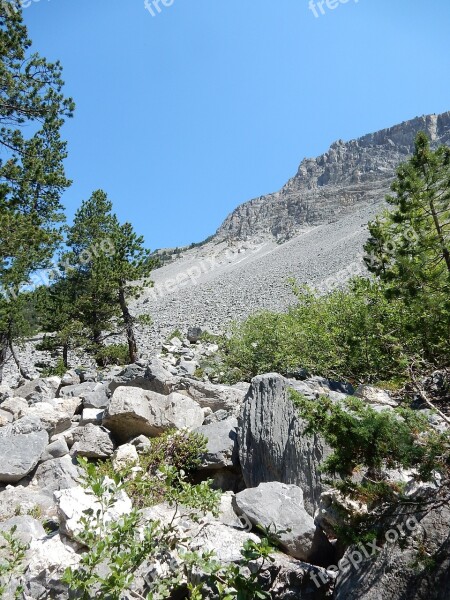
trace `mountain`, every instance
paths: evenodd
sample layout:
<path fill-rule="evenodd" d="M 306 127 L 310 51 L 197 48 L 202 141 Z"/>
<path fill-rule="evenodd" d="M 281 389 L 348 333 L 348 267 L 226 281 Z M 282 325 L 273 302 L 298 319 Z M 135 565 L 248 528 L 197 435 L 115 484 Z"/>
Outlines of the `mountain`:
<path fill-rule="evenodd" d="M 420 131 L 425 131 L 431 140 L 434 147 L 443 144 L 450 145 L 450 111 L 442 114 L 419 117 L 348 142 L 338 141 L 332 144 L 327 152 L 317 158 L 306 159 L 302 161 L 295 176 L 278 192 L 254 199 L 239 206 L 228 216 L 217 232 L 216 237 L 221 240 L 242 240 L 272 238 L 280 242 L 290 239 L 305 228 L 335 221 L 352 212 L 355 208 L 380 203 L 388 192 L 397 167 L 412 154 L 416 135 Z"/>

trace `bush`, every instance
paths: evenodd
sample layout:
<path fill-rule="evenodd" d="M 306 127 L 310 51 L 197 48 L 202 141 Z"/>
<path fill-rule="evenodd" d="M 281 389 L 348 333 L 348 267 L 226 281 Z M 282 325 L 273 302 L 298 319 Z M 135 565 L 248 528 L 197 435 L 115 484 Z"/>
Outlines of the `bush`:
<path fill-rule="evenodd" d="M 96 361 L 104 366 L 115 365 L 120 366 L 130 363 L 129 356 L 128 346 L 125 344 L 112 344 L 101 348 L 96 351 L 95 356 Z"/>
<path fill-rule="evenodd" d="M 140 512 L 136 510 L 112 523 L 105 523 L 104 514 L 114 501 L 114 495 L 121 489 L 128 491 L 125 484 L 109 480 L 99 472 L 95 465 L 81 459 L 81 464 L 85 472 L 85 488 L 99 503 L 99 511 L 87 511 L 83 521 L 84 528 L 80 535 L 87 549 L 76 568 L 67 568 L 63 580 L 78 599 L 87 600 L 94 598 L 106 598 L 117 600 L 129 595 L 130 590 L 135 589 L 135 580 L 144 577 L 148 594 L 144 597 L 157 599 L 179 597 L 202 600 L 205 590 L 211 589 L 215 597 L 225 600 L 262 600 L 270 598 L 270 594 L 262 589 L 259 579 L 262 570 L 267 562 L 272 562 L 270 542 L 266 539 L 256 542 L 250 540 L 241 548 L 242 559 L 239 564 L 221 565 L 212 552 L 199 552 L 192 549 L 191 544 L 177 525 L 178 505 L 184 506 L 183 518 L 198 520 L 199 513 L 216 512 L 221 492 L 211 490 L 208 481 L 195 486 L 187 483 L 174 467 L 164 466 L 160 474 L 165 480 L 169 492 L 167 500 L 174 509 L 174 518 L 166 525 L 158 521 L 145 522 Z M 159 563 L 158 577 L 153 577 L 154 566 Z M 143 598 L 134 591 L 133 596 Z M 257 567 L 249 569 L 250 564 Z"/>
<path fill-rule="evenodd" d="M 295 289 L 298 301 L 287 313 L 260 312 L 233 328 L 231 337 L 222 345 L 223 379 L 232 382 L 250 379 L 258 374 L 275 371 L 285 375 L 303 370 L 324 377 L 370 383 L 395 380 L 397 385 L 408 378 L 408 366 L 413 362 L 423 363 L 423 358 L 437 366 L 442 366 L 450 353 L 449 316 L 445 303 L 436 302 L 427 306 L 404 303 L 401 299 L 386 299 L 382 283 L 360 278 L 352 281 L 346 289 L 334 291 L 326 295 L 320 295 L 308 289 Z"/>
<path fill-rule="evenodd" d="M 207 441 L 205 437 L 196 433 L 183 430 L 172 430 L 159 437 L 150 440 L 150 449 L 140 456 L 140 462 L 141 470 L 130 477 L 130 469 L 126 468 L 123 472 L 115 473 L 111 460 L 96 463 L 99 475 L 109 477 L 123 483 L 128 494 L 137 508 L 148 507 L 166 500 L 171 494 L 168 477 L 161 477 L 161 472 L 168 467 L 174 470 L 174 473 L 187 480 L 200 467 L 202 455 L 206 452 Z"/>

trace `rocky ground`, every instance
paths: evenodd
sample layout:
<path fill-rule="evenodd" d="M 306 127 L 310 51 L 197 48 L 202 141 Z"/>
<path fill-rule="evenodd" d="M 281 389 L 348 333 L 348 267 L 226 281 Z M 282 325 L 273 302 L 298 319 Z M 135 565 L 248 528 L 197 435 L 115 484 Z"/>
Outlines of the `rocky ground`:
<path fill-rule="evenodd" d="M 378 410 L 392 410 L 397 402 L 385 391 L 361 385 L 356 391 L 349 385 L 314 377 L 304 381 L 288 380 L 274 373 L 257 377 L 249 384 L 215 385 L 206 378 L 195 377 L 196 362 L 218 350 L 214 344 L 197 341 L 193 331 L 189 339 L 172 338 L 155 358 L 104 373 L 70 371 L 61 379 L 56 377 L 34 380 L 14 389 L 0 386 L 0 532 L 17 526 L 17 535 L 28 547 L 22 566 L 7 586 L 4 598 L 12 599 L 19 579 L 25 588 L 20 598 L 27 600 L 65 599 L 70 597 L 61 577 L 65 567 L 77 565 L 86 549 L 80 537 L 82 511 L 96 508 L 95 499 L 82 488 L 76 458 L 111 459 L 116 470 L 126 465 L 137 467 L 149 440 L 170 429 L 196 430 L 209 440 L 198 474 L 199 480 L 211 479 L 222 494 L 220 516 L 206 515 L 198 524 L 186 517 L 177 520 L 189 547 L 213 550 L 224 564 L 239 561 L 242 542 L 259 539 L 259 526 L 276 527 L 279 550 L 261 575 L 272 599 L 322 600 L 326 598 L 370 600 L 397 598 L 404 600 L 442 600 L 449 597 L 448 552 L 438 553 L 447 543 L 450 514 L 447 504 L 411 515 L 396 515 L 396 539 L 367 552 L 355 547 L 345 551 L 336 541 L 346 499 L 323 482 L 319 466 L 329 450 L 318 435 L 305 435 L 305 425 L 298 417 L 287 390 L 292 387 L 312 399 L 324 395 L 339 403 L 352 393 Z M 142 512 L 143 521 L 170 523 L 174 516 L 173 509 L 163 503 Z M 131 511 L 131 501 L 122 490 L 114 499 L 106 518 L 116 520 Z M 396 473 L 413 505 L 419 489 L 411 473 Z M 430 567 L 420 567 L 423 550 L 438 552 L 433 572 L 441 585 L 432 587 Z M 134 593 L 123 598 L 142 597 L 148 590 L 148 579 L 142 576 Z M 438 429 L 446 426 L 438 417 L 429 418 Z M 144 563 L 143 571 L 154 572 L 157 565 Z M 440 491 L 438 478 L 429 490 Z M 368 510 L 362 503 L 353 509 Z M 432 380 L 439 387 L 439 375 Z"/>
<path fill-rule="evenodd" d="M 295 301 L 288 279 L 295 278 L 299 284 L 306 283 L 324 290 L 343 285 L 352 275 L 366 273 L 362 262 L 363 245 L 367 237 L 367 223 L 380 210 L 379 206 L 362 206 L 352 214 L 338 221 L 311 228 L 287 242 L 278 245 L 275 241 L 251 242 L 211 242 L 202 248 L 189 251 L 173 263 L 153 272 L 152 277 L 156 285 L 144 294 L 134 307 L 135 313 L 151 315 L 154 324 L 151 329 L 143 331 L 140 336 L 140 343 L 145 352 L 150 350 L 176 328 L 186 331 L 189 326 L 196 325 L 215 333 L 224 332 L 232 320 L 241 320 L 260 309 L 284 310 Z"/>

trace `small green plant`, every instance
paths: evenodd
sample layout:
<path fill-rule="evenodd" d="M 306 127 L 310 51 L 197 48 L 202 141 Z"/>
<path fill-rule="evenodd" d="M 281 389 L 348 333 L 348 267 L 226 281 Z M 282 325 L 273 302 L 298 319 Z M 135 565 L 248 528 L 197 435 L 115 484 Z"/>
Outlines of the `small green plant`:
<path fill-rule="evenodd" d="M 104 366 L 115 365 L 121 366 L 129 363 L 129 359 L 128 346 L 125 344 L 113 344 L 106 346 L 102 347 L 97 351 L 95 356 L 96 360 Z"/>
<path fill-rule="evenodd" d="M 67 367 L 66 367 L 62 358 L 59 358 L 55 366 L 49 366 L 45 368 L 41 371 L 41 377 L 50 377 L 55 376 L 62 377 L 67 371 Z"/>
<path fill-rule="evenodd" d="M 185 337 L 184 336 L 182 332 L 177 328 L 171 332 L 167 337 L 165 343 L 167 344 L 175 337 L 181 340 Z"/>
<path fill-rule="evenodd" d="M 120 600 L 124 593 L 131 590 L 137 573 L 158 562 L 161 566 L 161 574 L 157 578 L 145 577 L 148 592 L 145 597 L 149 600 L 160 600 L 171 597 L 175 591 L 185 588 L 191 600 L 202 600 L 205 585 L 218 592 L 218 597 L 223 600 L 264 600 L 271 596 L 261 588 L 258 577 L 267 562 L 273 560 L 270 555 L 271 548 L 267 539 L 257 543 L 249 540 L 242 549 L 242 560 L 239 564 L 226 566 L 220 565 L 211 552 L 199 553 L 191 550 L 188 540 L 181 537 L 175 523 L 179 507 L 184 506 L 184 515 L 195 521 L 202 514 L 209 512 L 217 514 L 220 492 L 212 490 L 208 482 L 195 486 L 187 482 L 185 476 L 173 466 L 165 466 L 160 471 L 160 476 L 166 480 L 167 500 L 174 509 L 174 515 L 170 522 L 164 525 L 158 521 L 144 522 L 140 513 L 136 510 L 111 523 L 105 522 L 105 513 L 112 506 L 116 493 L 127 485 L 117 476 L 112 480 L 101 474 L 93 463 L 80 458 L 80 464 L 84 470 L 84 484 L 88 492 L 94 496 L 99 506 L 98 511 L 88 510 L 82 520 L 83 528 L 80 536 L 87 549 L 76 568 L 67 568 L 63 580 L 80 600 L 90 600 L 94 598 L 108 598 L 112 600 Z M 250 563 L 257 563 L 257 569 L 248 570 Z M 133 597 L 145 598 L 136 592 L 132 592 Z"/>
<path fill-rule="evenodd" d="M 199 434 L 185 430 L 170 430 L 158 438 L 150 439 L 150 449 L 140 456 L 140 470 L 131 476 L 130 469 L 126 468 L 118 473 L 114 470 L 111 459 L 97 463 L 97 472 L 102 476 L 121 481 L 126 492 L 130 497 L 137 508 L 144 508 L 166 500 L 170 497 L 172 485 L 179 485 L 194 473 L 200 465 L 202 456 L 206 451 L 207 445 L 206 438 Z M 174 478 L 170 479 L 160 475 L 167 467 L 171 467 L 178 476 L 177 484 Z"/>
<path fill-rule="evenodd" d="M 13 583 L 13 579 L 20 578 L 24 571 L 24 559 L 29 546 L 21 542 L 16 535 L 17 527 L 14 525 L 8 532 L 0 532 L 0 536 L 3 538 L 3 542 L 0 546 L 0 598 L 3 596 L 7 588 Z M 14 598 L 22 598 L 23 587 L 19 582 L 15 587 L 14 594 Z"/>

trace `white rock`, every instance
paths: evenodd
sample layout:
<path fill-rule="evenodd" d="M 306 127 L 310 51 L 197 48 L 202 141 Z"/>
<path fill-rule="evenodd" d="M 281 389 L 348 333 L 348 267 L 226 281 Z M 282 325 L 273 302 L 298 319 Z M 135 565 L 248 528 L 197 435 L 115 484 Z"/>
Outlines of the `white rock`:
<path fill-rule="evenodd" d="M 139 462 L 139 458 L 136 447 L 131 444 L 125 444 L 117 448 L 112 457 L 112 463 L 115 471 L 122 471 L 123 469 L 137 465 Z"/>
<path fill-rule="evenodd" d="M 60 519 L 61 531 L 69 537 L 81 542 L 80 534 L 83 530 L 81 519 L 86 516 L 85 511 L 93 510 L 95 515 L 97 510 L 101 510 L 101 506 L 95 496 L 91 494 L 81 487 L 76 487 L 54 492 L 54 497 L 57 503 L 58 514 Z M 130 499 L 124 491 L 121 490 L 114 493 L 106 492 L 106 496 L 114 499 L 112 506 L 104 513 L 102 518 L 105 525 L 118 520 L 121 516 L 129 514 L 132 509 L 132 503 Z M 110 485 L 113 489 L 114 485 L 111 480 L 106 479 L 105 484 Z"/>

